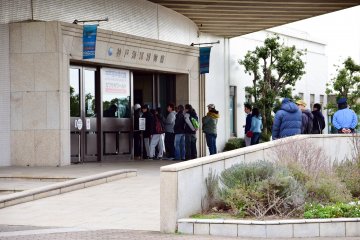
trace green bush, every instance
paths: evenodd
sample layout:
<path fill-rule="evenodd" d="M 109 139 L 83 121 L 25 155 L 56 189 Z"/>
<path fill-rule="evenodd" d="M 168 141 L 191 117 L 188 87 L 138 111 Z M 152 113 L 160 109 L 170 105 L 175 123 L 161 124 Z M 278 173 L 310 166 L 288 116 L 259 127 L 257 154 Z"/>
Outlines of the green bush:
<path fill-rule="evenodd" d="M 308 193 L 307 196 L 307 202 L 327 203 L 346 202 L 351 201 L 352 197 L 350 192 L 342 182 L 334 175 L 324 175 L 316 180 L 312 179 L 305 184 Z"/>
<path fill-rule="evenodd" d="M 359 162 L 356 161 L 346 160 L 335 166 L 335 170 L 337 175 L 342 182 L 344 182 L 344 183 L 351 193 L 353 197 L 355 197 L 359 198 L 360 196 L 360 166 Z"/>
<path fill-rule="evenodd" d="M 301 209 L 304 204 L 304 199 L 305 193 L 303 187 L 291 174 L 288 170 L 284 168 L 265 161 L 259 161 L 251 163 L 242 163 L 234 166 L 222 172 L 220 179 L 223 187 L 221 194 L 223 201 L 239 216 L 254 216 L 258 218 L 262 218 L 267 215 L 289 216 L 293 216 L 298 214 L 297 210 Z"/>
<path fill-rule="evenodd" d="M 348 204 L 346 203 L 339 203 L 323 206 L 325 205 L 319 204 L 306 204 L 305 208 L 304 217 L 305 218 L 309 219 L 310 218 L 338 218 L 342 217 L 355 218 L 360 217 L 360 206 L 359 202 L 357 203 Z"/>
<path fill-rule="evenodd" d="M 229 139 L 227 143 L 226 142 L 223 152 L 237 149 L 244 147 L 245 147 L 245 142 L 243 138 L 232 138 L 230 139 Z"/>
<path fill-rule="evenodd" d="M 307 170 L 302 166 L 296 163 L 289 163 L 285 166 L 291 172 L 295 179 L 299 182 L 305 187 L 306 191 L 306 202 L 327 203 L 346 202 L 350 201 L 352 197 L 351 194 L 344 184 L 334 174 L 330 173 L 323 173 L 319 170 L 320 174 L 317 176 L 311 173 L 311 170 Z"/>

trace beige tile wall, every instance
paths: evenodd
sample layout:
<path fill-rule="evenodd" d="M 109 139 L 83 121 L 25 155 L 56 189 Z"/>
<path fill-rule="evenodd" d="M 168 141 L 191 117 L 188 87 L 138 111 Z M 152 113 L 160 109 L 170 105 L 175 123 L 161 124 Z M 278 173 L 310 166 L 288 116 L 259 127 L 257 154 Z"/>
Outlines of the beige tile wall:
<path fill-rule="evenodd" d="M 65 139 L 66 134 L 62 134 L 61 128 L 69 132 L 68 124 L 63 123 L 69 118 L 64 118 L 62 123 L 61 116 L 69 114 L 59 112 L 62 110 L 66 111 L 68 108 L 62 108 L 66 93 L 61 93 L 60 88 L 63 81 L 62 77 L 67 75 L 61 75 L 60 72 L 63 55 L 59 53 L 59 28 L 57 22 L 35 22 L 31 23 L 20 23 L 10 24 L 10 56 L 11 102 L 11 164 L 23 166 L 51 166 L 66 165 L 70 163 L 69 157 L 59 155 L 64 154 L 68 154 L 70 152 L 63 149 L 64 144 L 60 144 L 61 139 L 65 144 L 69 144 L 69 140 Z"/>

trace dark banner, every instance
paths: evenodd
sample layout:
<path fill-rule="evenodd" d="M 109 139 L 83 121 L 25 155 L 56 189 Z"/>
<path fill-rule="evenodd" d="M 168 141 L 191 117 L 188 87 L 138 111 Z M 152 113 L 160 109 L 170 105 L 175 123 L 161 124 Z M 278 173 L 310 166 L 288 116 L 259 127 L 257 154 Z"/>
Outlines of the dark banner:
<path fill-rule="evenodd" d="M 200 47 L 200 74 L 209 73 L 209 65 L 210 57 L 211 47 Z"/>
<path fill-rule="evenodd" d="M 83 28 L 83 59 L 91 59 L 95 58 L 96 39 L 97 31 L 97 25 L 84 25 Z"/>

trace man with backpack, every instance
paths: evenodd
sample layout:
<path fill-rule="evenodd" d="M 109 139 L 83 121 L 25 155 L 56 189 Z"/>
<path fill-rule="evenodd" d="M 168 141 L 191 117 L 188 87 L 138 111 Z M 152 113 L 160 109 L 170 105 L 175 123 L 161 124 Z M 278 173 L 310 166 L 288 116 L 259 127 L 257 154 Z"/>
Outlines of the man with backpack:
<path fill-rule="evenodd" d="M 154 125 L 152 132 L 152 136 L 150 144 L 150 159 L 154 159 L 152 160 L 158 159 L 162 159 L 164 150 L 163 141 L 162 137 L 164 132 L 164 129 L 162 121 L 157 110 L 152 109 L 151 112 L 153 114 L 154 118 L 153 117 L 154 121 L 153 127 Z M 155 149 L 158 145 L 158 156 L 155 156 Z"/>
<path fill-rule="evenodd" d="M 185 107 L 185 113 L 184 115 L 186 124 L 185 125 L 185 140 L 186 156 L 186 160 L 193 159 L 197 158 L 197 152 L 196 143 L 197 139 L 196 136 L 196 132 L 198 129 L 198 117 L 195 111 L 190 104 L 186 104 Z"/>
<path fill-rule="evenodd" d="M 311 134 L 313 129 L 313 119 L 314 117 L 310 110 L 305 108 L 306 107 L 306 103 L 303 100 L 299 99 L 301 100 L 297 100 L 296 103 L 299 108 L 302 112 L 302 123 L 301 134 Z"/>

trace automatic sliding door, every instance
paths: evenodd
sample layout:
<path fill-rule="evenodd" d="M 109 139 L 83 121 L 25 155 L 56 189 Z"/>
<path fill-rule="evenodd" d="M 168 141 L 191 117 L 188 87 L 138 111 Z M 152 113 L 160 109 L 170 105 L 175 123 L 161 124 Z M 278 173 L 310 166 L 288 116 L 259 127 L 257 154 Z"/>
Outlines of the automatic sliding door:
<path fill-rule="evenodd" d="M 98 150 L 97 145 L 97 135 L 96 102 L 95 93 L 96 69 L 90 68 L 72 66 L 70 69 L 70 73 L 69 77 L 70 81 L 70 120 L 71 142 L 71 162 L 75 163 L 91 161 L 97 161 Z"/>

